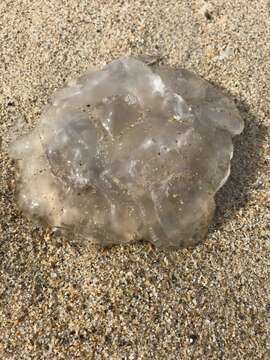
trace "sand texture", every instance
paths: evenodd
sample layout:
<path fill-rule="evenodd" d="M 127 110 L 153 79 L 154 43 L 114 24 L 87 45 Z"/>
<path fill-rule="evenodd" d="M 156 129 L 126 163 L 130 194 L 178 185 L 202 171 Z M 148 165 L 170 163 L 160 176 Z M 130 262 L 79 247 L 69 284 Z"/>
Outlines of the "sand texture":
<path fill-rule="evenodd" d="M 236 359 L 270 359 L 270 254 L 270 148 L 269 144 L 270 102 L 270 6 L 268 0 L 230 0 L 226 1 L 174 0 L 125 1 L 121 0 L 1 0 L 0 5 L 0 295 L 0 360 L 45 359 L 135 360 Z M 136 55 L 145 54 L 161 56 L 164 63 L 183 67 L 195 72 L 219 87 L 232 96 L 245 122 L 245 131 L 234 140 L 235 148 L 231 177 L 216 198 L 217 210 L 206 241 L 194 249 L 187 249 L 170 252 L 155 250 L 146 244 L 119 246 L 104 250 L 73 238 L 62 237 L 28 221 L 16 207 L 15 166 L 7 154 L 7 145 L 19 135 L 27 132 L 34 127 L 52 92 L 91 67 L 100 67 L 115 58 L 129 54 Z"/>

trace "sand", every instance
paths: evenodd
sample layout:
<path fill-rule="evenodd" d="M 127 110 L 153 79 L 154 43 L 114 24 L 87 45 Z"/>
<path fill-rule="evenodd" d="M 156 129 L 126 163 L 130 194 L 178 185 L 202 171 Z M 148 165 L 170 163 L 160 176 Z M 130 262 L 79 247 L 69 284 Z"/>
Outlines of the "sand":
<path fill-rule="evenodd" d="M 2 144 L 0 162 L 0 359 L 90 359 L 131 360 L 144 359 L 270 359 L 270 269 L 270 173 L 269 125 L 270 81 L 270 8 L 267 0 L 216 0 L 205 2 L 198 0 L 153 0 L 147 1 L 87 0 L 2 0 L 0 5 L 0 135 Z M 15 168 L 7 153 L 7 146 L 15 137 L 28 131 L 35 125 L 44 106 L 54 90 L 92 66 L 100 66 L 114 58 L 130 54 L 156 54 L 162 56 L 165 63 L 190 69 L 222 88 L 234 98 L 246 124 L 244 133 L 235 140 L 235 153 L 230 179 L 217 196 L 217 211 L 206 241 L 194 249 L 187 249 L 170 252 L 154 250 L 145 243 L 103 250 L 77 240 L 54 235 L 51 231 L 29 222 L 17 208 L 15 198 Z"/>

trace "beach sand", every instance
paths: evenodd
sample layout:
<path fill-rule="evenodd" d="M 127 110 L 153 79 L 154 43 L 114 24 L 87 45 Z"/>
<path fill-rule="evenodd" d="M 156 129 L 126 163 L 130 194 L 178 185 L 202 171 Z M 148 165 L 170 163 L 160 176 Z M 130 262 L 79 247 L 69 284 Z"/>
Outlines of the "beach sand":
<path fill-rule="evenodd" d="M 0 137 L 2 144 L 0 162 L 0 356 L 1 360 L 46 359 L 134 360 L 163 359 L 270 359 L 270 353 L 270 254 L 270 154 L 269 143 L 270 65 L 270 6 L 267 0 L 215 0 L 206 2 L 198 0 L 151 0 L 147 1 L 87 0 L 2 0 L 0 4 Z M 193 71 L 226 91 L 234 98 L 245 122 L 244 133 L 235 139 L 235 151 L 230 179 L 217 196 L 217 211 L 206 241 L 195 248 L 168 252 L 153 249 L 146 244 L 119 246 L 104 250 L 76 240 L 58 236 L 28 221 L 17 208 L 15 198 L 15 166 L 6 153 L 8 144 L 18 136 L 30 130 L 38 122 L 41 111 L 54 90 L 92 66 L 101 66 L 115 58 L 131 54 L 162 55 L 164 63 L 180 66 Z"/>

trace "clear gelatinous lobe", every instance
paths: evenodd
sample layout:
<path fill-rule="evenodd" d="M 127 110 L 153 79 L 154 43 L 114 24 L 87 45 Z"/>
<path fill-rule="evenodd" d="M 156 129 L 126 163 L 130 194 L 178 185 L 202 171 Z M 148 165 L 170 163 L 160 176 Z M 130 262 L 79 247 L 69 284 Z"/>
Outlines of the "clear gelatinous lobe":
<path fill-rule="evenodd" d="M 159 247 L 176 247 L 193 245 L 204 238 L 215 207 L 214 195 L 227 179 L 230 172 L 230 162 L 233 154 L 232 137 L 243 131 L 243 123 L 235 106 L 229 99 L 207 82 L 186 70 L 154 65 L 149 66 L 137 58 L 123 58 L 112 62 L 100 70 L 87 73 L 70 86 L 65 87 L 54 94 L 51 105 L 46 107 L 37 126 L 31 133 L 20 138 L 10 146 L 11 156 L 18 160 L 19 169 L 18 196 L 19 206 L 33 218 L 41 219 L 52 226 L 63 227 L 93 242 L 105 245 L 131 242 L 144 238 Z"/>

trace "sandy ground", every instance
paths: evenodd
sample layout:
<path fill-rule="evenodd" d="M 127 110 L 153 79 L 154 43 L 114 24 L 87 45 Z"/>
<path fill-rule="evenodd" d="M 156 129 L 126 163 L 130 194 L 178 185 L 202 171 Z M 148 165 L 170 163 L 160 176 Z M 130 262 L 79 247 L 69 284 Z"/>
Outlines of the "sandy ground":
<path fill-rule="evenodd" d="M 216 0 L 205 2 L 198 0 L 151 0 L 147 1 L 93 0 L 1 0 L 0 5 L 0 134 L 2 140 L 0 181 L 0 359 L 108 359 L 112 360 L 159 359 L 270 359 L 270 300 L 270 220 L 270 175 L 269 127 L 270 79 L 270 6 L 267 0 Z M 235 100 L 246 124 L 245 131 L 235 142 L 235 155 L 230 179 L 217 197 L 217 213 L 206 241 L 195 249 L 171 252 L 155 251 L 143 244 L 104 250 L 56 236 L 27 221 L 16 207 L 14 188 L 14 165 L 7 155 L 7 144 L 19 134 L 26 132 L 34 126 L 52 91 L 92 66 L 100 66 L 114 58 L 129 54 L 160 54 L 166 63 L 188 68 L 229 92 Z"/>

